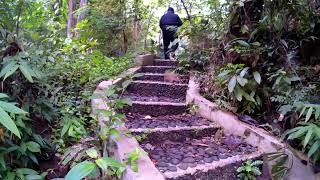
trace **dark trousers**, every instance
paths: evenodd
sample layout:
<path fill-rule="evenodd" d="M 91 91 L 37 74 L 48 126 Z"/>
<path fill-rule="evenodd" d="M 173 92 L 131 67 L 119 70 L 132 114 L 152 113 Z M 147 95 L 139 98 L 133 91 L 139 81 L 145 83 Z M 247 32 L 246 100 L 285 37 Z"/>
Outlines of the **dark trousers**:
<path fill-rule="evenodd" d="M 162 30 L 163 34 L 164 53 L 165 59 L 169 59 L 169 54 L 170 52 L 174 52 L 178 47 L 178 42 L 177 44 L 173 46 L 169 49 L 170 42 L 172 42 L 177 38 L 176 33 L 176 31 L 174 30 L 167 30 L 165 26 Z"/>

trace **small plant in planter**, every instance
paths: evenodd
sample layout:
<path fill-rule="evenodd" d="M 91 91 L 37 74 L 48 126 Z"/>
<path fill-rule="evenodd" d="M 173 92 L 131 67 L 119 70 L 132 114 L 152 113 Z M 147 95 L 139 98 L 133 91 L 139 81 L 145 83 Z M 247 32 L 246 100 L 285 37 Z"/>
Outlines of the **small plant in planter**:
<path fill-rule="evenodd" d="M 248 160 L 241 165 L 237 170 L 238 176 L 237 174 L 238 179 L 243 180 L 255 180 L 257 176 L 261 175 L 262 174 L 259 168 L 263 163 L 263 161 L 259 160 L 254 161 L 250 160 Z"/>

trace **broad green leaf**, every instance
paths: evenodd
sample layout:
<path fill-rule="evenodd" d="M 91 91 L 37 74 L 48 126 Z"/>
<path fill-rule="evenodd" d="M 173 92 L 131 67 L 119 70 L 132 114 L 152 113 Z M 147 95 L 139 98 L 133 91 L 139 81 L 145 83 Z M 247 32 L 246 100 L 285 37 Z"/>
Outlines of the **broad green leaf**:
<path fill-rule="evenodd" d="M 252 102 L 256 102 L 254 98 L 250 95 L 244 91 L 242 91 L 243 97 L 245 97 L 245 99 Z"/>
<path fill-rule="evenodd" d="M 92 148 L 87 150 L 86 149 L 86 154 L 91 158 L 96 159 L 98 157 L 98 153 L 96 149 Z"/>
<path fill-rule="evenodd" d="M 261 82 L 261 77 L 259 72 L 255 71 L 254 73 L 253 71 L 254 78 L 259 85 Z"/>
<path fill-rule="evenodd" d="M 134 172 L 138 172 L 138 166 L 136 162 L 133 162 L 130 164 L 132 169 Z"/>
<path fill-rule="evenodd" d="M 33 72 L 31 72 L 29 67 L 26 67 L 29 65 L 25 64 L 20 64 L 19 69 L 20 69 L 22 73 L 29 82 L 33 83 L 33 79 L 32 76 Z"/>
<path fill-rule="evenodd" d="M 36 164 L 39 164 L 37 157 L 32 153 L 28 153 L 28 157 Z"/>
<path fill-rule="evenodd" d="M 19 65 L 15 64 L 12 68 L 8 70 L 4 76 L 3 80 L 4 79 L 5 80 L 14 73 L 16 72 L 16 71 L 19 67 Z"/>
<path fill-rule="evenodd" d="M 275 82 L 275 85 L 279 85 L 281 80 L 282 80 L 282 77 L 281 76 L 277 78 Z"/>
<path fill-rule="evenodd" d="M 108 165 L 105 161 L 105 160 L 101 158 L 96 160 L 95 159 L 95 163 L 104 171 L 106 171 L 108 169 Z"/>
<path fill-rule="evenodd" d="M 16 61 L 12 60 L 8 63 L 6 64 L 5 64 L 3 68 L 2 68 L 0 73 L 0 77 L 2 77 L 16 65 Z"/>
<path fill-rule="evenodd" d="M 108 88 L 104 91 L 104 94 L 108 97 L 109 97 L 113 96 L 116 92 L 116 90 L 112 87 Z"/>
<path fill-rule="evenodd" d="M 32 152 L 40 152 L 41 150 L 40 149 L 40 145 L 38 143 L 31 141 L 30 141 L 26 143 L 27 149 Z"/>
<path fill-rule="evenodd" d="M 242 40 L 237 40 L 238 43 L 242 46 L 247 47 L 251 47 L 249 46 L 251 45 L 246 42 Z"/>
<path fill-rule="evenodd" d="M 38 175 L 28 175 L 24 178 L 26 178 L 26 180 L 43 180 L 44 178 L 42 176 Z"/>
<path fill-rule="evenodd" d="M 123 102 L 121 103 L 124 103 L 126 105 L 132 106 L 133 103 L 131 99 L 129 98 L 124 98 L 120 100 Z"/>
<path fill-rule="evenodd" d="M 103 95 L 99 93 L 97 93 L 93 94 L 90 98 L 91 99 L 102 99 L 103 97 Z"/>
<path fill-rule="evenodd" d="M 43 172 L 39 175 L 44 178 L 48 175 L 48 172 Z"/>
<path fill-rule="evenodd" d="M 5 112 L 0 106 L 0 123 L 10 131 L 18 137 L 21 138 L 20 133 L 15 123 L 7 113 L 8 112 Z"/>
<path fill-rule="evenodd" d="M 123 89 L 127 89 L 127 87 L 133 82 L 131 80 L 127 80 L 122 83 L 122 87 Z"/>
<path fill-rule="evenodd" d="M 299 116 L 300 117 L 303 115 L 306 109 L 306 107 L 304 106 Z"/>
<path fill-rule="evenodd" d="M 137 78 L 141 77 L 145 75 L 144 73 L 137 73 L 135 74 L 134 74 L 132 78 Z"/>
<path fill-rule="evenodd" d="M 7 98 L 8 98 L 8 95 L 4 94 L 5 93 L 0 93 L 0 99 Z"/>
<path fill-rule="evenodd" d="M 235 88 L 235 96 L 238 101 L 242 101 L 243 97 L 242 93 L 241 92 L 240 90 L 239 92 L 239 88 Z"/>
<path fill-rule="evenodd" d="M 116 128 L 112 128 L 111 130 L 110 128 L 110 134 L 113 138 L 118 139 L 119 139 L 121 134 L 120 133 Z"/>
<path fill-rule="evenodd" d="M 316 152 L 320 150 L 320 140 L 317 141 L 313 144 L 308 152 L 308 156 L 309 158 Z"/>
<path fill-rule="evenodd" d="M 53 57 L 52 56 L 48 56 L 48 60 L 52 62 L 54 62 L 55 61 Z"/>
<path fill-rule="evenodd" d="M 311 117 L 313 111 L 313 107 L 310 107 L 308 111 L 307 112 L 305 120 L 306 122 L 309 121 L 309 120 Z"/>
<path fill-rule="evenodd" d="M 237 81 L 243 88 L 248 82 L 248 80 L 242 77 L 238 76 L 237 77 Z"/>
<path fill-rule="evenodd" d="M 290 78 L 290 81 L 297 81 L 301 80 L 299 77 L 295 76 L 294 76 Z"/>
<path fill-rule="evenodd" d="M 96 167 L 94 163 L 89 161 L 86 161 L 82 162 L 73 167 L 68 173 L 65 178 L 65 180 L 82 180 L 80 179 L 84 178 L 90 174 L 95 168 Z"/>
<path fill-rule="evenodd" d="M 311 128 L 310 128 L 307 133 L 304 139 L 303 144 L 304 149 L 310 141 L 311 138 L 313 133 L 313 129 Z"/>
<path fill-rule="evenodd" d="M 17 171 L 17 173 L 25 175 L 37 175 L 38 173 L 38 172 L 32 169 L 26 168 L 19 168 L 15 171 Z"/>
<path fill-rule="evenodd" d="M 7 112 L 8 112 L 16 114 L 26 114 L 27 112 L 15 106 L 14 103 L 9 103 L 2 101 L 0 101 L 0 107 Z"/>
<path fill-rule="evenodd" d="M 320 107 L 318 107 L 317 109 L 316 107 L 315 116 L 316 121 L 320 116 Z"/>
<path fill-rule="evenodd" d="M 125 165 L 123 165 L 123 164 L 109 157 L 103 157 L 102 159 L 104 160 L 107 166 L 116 167 L 114 168 L 119 168 Z"/>
<path fill-rule="evenodd" d="M 5 177 L 4 180 L 15 180 L 16 174 L 17 173 L 9 172 L 8 172 Z"/>
<path fill-rule="evenodd" d="M 72 122 L 69 120 L 66 122 L 65 122 L 61 131 L 61 137 L 63 137 L 66 133 L 70 127 Z"/>
<path fill-rule="evenodd" d="M 245 67 L 240 73 L 240 76 L 243 77 L 246 75 L 249 69 L 249 67 Z"/>
<path fill-rule="evenodd" d="M 252 171 L 256 177 L 257 176 L 258 176 L 262 174 L 260 170 L 256 167 L 254 167 L 253 166 Z"/>
<path fill-rule="evenodd" d="M 225 76 L 229 74 L 231 71 L 229 70 L 228 70 L 221 72 L 218 76 L 219 78 L 220 76 L 220 78 Z"/>
<path fill-rule="evenodd" d="M 108 117 L 112 116 L 112 111 L 104 109 L 100 109 L 96 110 L 97 114 L 101 114 L 105 116 L 103 117 Z"/>
<path fill-rule="evenodd" d="M 237 82 L 236 77 L 237 76 L 233 76 L 230 80 L 228 84 L 228 89 L 230 93 L 232 93 L 235 87 Z"/>
<path fill-rule="evenodd" d="M 251 45 L 259 47 L 260 46 L 262 45 L 258 42 L 253 42 L 255 43 L 251 43 Z"/>
<path fill-rule="evenodd" d="M 302 127 L 302 128 L 295 132 L 289 135 L 290 136 L 286 139 L 292 140 L 290 139 L 295 139 L 300 137 L 305 133 L 307 132 L 308 128 L 306 127 Z"/>

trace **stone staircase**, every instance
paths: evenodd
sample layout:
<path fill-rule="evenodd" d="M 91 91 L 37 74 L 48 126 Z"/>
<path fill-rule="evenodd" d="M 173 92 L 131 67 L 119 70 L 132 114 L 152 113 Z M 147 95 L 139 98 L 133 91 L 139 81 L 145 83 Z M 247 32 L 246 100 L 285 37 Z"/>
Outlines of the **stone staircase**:
<path fill-rule="evenodd" d="M 225 137 L 221 128 L 213 122 L 198 116 L 188 113 L 188 106 L 186 103 L 186 94 L 188 87 L 188 76 L 180 76 L 178 82 L 165 82 L 164 73 L 168 70 L 174 70 L 178 65 L 178 61 L 156 59 L 152 66 L 144 66 L 138 71 L 144 73 L 144 76 L 136 78 L 127 90 L 124 96 L 130 97 L 133 101 L 133 105 L 125 110 L 127 118 L 125 125 L 135 135 L 147 138 L 142 138 L 139 142 L 140 146 L 147 152 L 151 160 L 166 179 L 205 179 L 209 180 L 216 179 L 236 179 L 236 168 L 241 162 L 257 152 L 258 148 L 252 146 L 242 141 L 240 137 L 231 136 Z"/>

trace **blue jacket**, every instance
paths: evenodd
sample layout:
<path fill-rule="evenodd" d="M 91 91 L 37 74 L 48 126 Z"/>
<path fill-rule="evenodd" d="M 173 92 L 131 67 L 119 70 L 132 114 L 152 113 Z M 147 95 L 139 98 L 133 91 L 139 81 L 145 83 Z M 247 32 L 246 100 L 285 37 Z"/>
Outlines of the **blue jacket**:
<path fill-rule="evenodd" d="M 163 29 L 165 25 L 166 26 L 170 25 L 172 26 L 176 26 L 180 27 L 182 24 L 182 22 L 179 16 L 173 12 L 171 11 L 169 11 L 161 17 L 160 22 L 160 28 Z"/>

